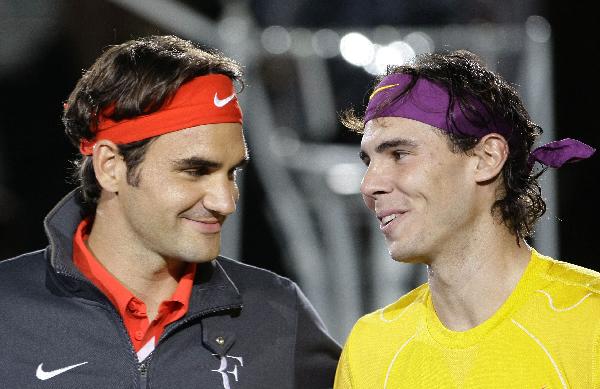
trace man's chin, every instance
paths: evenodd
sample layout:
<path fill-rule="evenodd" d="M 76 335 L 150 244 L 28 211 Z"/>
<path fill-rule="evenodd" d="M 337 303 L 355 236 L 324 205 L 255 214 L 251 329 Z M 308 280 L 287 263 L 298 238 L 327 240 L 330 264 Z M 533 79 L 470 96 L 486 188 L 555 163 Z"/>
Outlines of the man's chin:
<path fill-rule="evenodd" d="M 220 246 L 208 248 L 204 247 L 195 249 L 191 247 L 183 252 L 179 252 L 179 255 L 177 255 L 177 259 L 182 262 L 191 263 L 204 263 L 209 262 L 213 260 L 218 256 L 220 251 Z"/>
<path fill-rule="evenodd" d="M 190 263 L 194 263 L 198 264 L 205 263 L 209 262 L 215 259 L 216 259 L 217 255 L 209 257 L 204 257 L 186 258 L 182 259 L 183 262 Z"/>
<path fill-rule="evenodd" d="M 199 255 L 197 255 L 191 256 L 186 259 L 184 259 L 185 262 L 196 263 L 204 263 L 209 262 L 215 259 L 216 259 L 219 254 L 219 250 L 214 250 L 216 251 L 205 252 Z"/>
<path fill-rule="evenodd" d="M 412 251 L 394 249 L 390 247 L 388 251 L 392 259 L 397 262 L 406 263 L 426 263 L 426 258 L 419 253 Z"/>

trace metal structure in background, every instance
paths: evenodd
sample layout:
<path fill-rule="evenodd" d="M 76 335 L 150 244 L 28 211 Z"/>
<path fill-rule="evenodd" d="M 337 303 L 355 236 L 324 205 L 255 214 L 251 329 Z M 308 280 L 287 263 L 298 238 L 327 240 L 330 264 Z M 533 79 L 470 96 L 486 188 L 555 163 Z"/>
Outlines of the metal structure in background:
<path fill-rule="evenodd" d="M 327 56 L 318 56 L 310 44 L 311 39 L 323 32 L 298 29 L 288 32 L 281 28 L 265 31 L 257 29 L 245 2 L 228 2 L 222 19 L 216 24 L 184 5 L 172 0 L 111 0 L 116 4 L 180 36 L 217 47 L 246 66 L 248 87 L 241 97 L 245 112 L 246 136 L 253 153 L 252 158 L 265 192 L 275 230 L 284 248 L 284 260 L 321 315 L 334 337 L 343 342 L 356 318 L 369 311 L 390 303 L 424 279 L 423 268 L 395 263 L 390 259 L 374 218 L 367 212 L 357 191 L 364 168 L 357 158 L 357 146 L 330 143 L 328 137 L 336 131 L 336 116 L 332 83 L 326 66 Z M 387 28 L 361 31 L 362 37 L 369 37 L 381 45 L 389 43 L 382 40 L 408 36 L 416 31 L 428 38 L 435 48 L 450 49 L 467 48 L 479 54 L 493 68 L 499 65 L 501 73 L 518 86 L 534 121 L 538 122 L 546 129 L 542 142 L 553 138 L 553 101 L 550 32 L 546 20 L 532 18 L 524 25 L 449 26 L 434 28 Z M 304 107 L 303 118 L 303 128 L 279 128 L 277 122 L 278 113 L 269 97 L 263 76 L 258 66 L 268 53 L 259 43 L 268 44 L 274 37 L 280 46 L 279 52 L 296 65 L 298 79 L 285 81 L 291 91 L 294 84 Z M 551 216 L 540 223 L 535 241 L 537 247 L 549 256 L 558 257 L 557 222 Z M 240 258 L 240 218 L 243 212 L 239 212 L 225 227 L 223 247 L 225 255 Z M 550 214 L 557 214 L 555 174 L 549 170 L 543 184 Z M 336 31 L 333 35 L 346 36 L 349 31 Z M 418 54 L 419 49 L 416 44 L 412 46 Z"/>

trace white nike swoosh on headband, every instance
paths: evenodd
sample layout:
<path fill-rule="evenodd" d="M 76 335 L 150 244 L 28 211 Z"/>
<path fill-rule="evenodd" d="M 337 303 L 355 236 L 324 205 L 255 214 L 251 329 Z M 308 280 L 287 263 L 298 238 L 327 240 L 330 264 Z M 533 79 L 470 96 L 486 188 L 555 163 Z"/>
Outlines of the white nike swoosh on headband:
<path fill-rule="evenodd" d="M 219 99 L 217 95 L 217 93 L 215 93 L 214 98 L 214 104 L 215 106 L 220 108 L 224 106 L 230 102 L 235 96 L 235 93 L 223 99 Z"/>
<path fill-rule="evenodd" d="M 87 361 L 81 363 L 54 370 L 50 371 L 44 371 L 42 365 L 43 367 L 43 363 L 40 364 L 37 368 L 36 373 L 36 377 L 40 380 L 47 380 L 59 375 L 70 370 L 83 365 L 87 364 L 88 362 Z"/>

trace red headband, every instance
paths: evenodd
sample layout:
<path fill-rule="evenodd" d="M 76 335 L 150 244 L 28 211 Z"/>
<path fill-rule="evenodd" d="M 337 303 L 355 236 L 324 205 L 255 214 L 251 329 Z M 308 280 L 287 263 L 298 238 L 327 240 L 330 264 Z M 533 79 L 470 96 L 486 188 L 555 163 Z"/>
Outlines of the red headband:
<path fill-rule="evenodd" d="M 242 113 L 236 97 L 233 82 L 228 76 L 220 74 L 212 74 L 204 76 L 199 76 L 185 83 L 178 89 L 173 97 L 157 111 L 153 113 L 119 121 L 114 121 L 102 114 L 99 117 L 95 138 L 91 140 L 83 139 L 80 145 L 80 152 L 85 155 L 92 155 L 94 146 L 98 140 L 106 139 L 118 144 L 125 144 L 176 131 L 204 124 L 227 123 L 242 123 Z"/>

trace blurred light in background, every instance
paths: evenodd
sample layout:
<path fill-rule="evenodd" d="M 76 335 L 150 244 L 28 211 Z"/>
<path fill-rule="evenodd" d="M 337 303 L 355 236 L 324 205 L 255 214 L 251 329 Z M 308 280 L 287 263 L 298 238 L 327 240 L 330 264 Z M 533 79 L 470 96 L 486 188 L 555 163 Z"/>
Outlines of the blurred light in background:
<path fill-rule="evenodd" d="M 238 16 L 231 16 L 223 19 L 218 23 L 217 27 L 217 31 L 221 39 L 225 42 L 234 44 L 247 41 L 250 31 L 251 27 L 247 18 L 243 18 Z"/>
<path fill-rule="evenodd" d="M 378 26 L 374 26 L 372 36 L 374 41 L 383 44 L 388 44 L 394 41 L 402 40 L 402 37 L 398 29 L 395 27 L 387 25 L 382 25 Z"/>
<path fill-rule="evenodd" d="M 338 55 L 339 53 L 340 37 L 338 33 L 330 29 L 320 29 L 313 34 L 311 41 L 313 48 L 317 55 L 323 58 L 332 58 Z"/>
<path fill-rule="evenodd" d="M 314 55 L 326 59 L 333 58 L 340 55 L 349 63 L 360 68 L 373 75 L 380 75 L 384 73 L 389 65 L 402 65 L 410 61 L 418 54 L 433 52 L 435 48 L 433 39 L 426 33 L 419 31 L 415 31 L 408 34 L 402 40 L 402 35 L 397 28 L 385 25 L 374 28 L 372 34 L 374 41 L 359 32 L 350 32 L 342 37 L 335 31 L 331 29 L 320 29 L 314 32 L 305 28 L 297 28 L 290 31 L 281 26 L 269 26 L 261 33 L 261 41 L 264 48 L 268 53 L 277 55 L 289 53 L 298 57 L 306 57 Z M 235 17 L 229 17 L 219 24 L 219 31 L 221 36 L 231 42 L 243 41 L 248 34 L 249 26 L 242 19 Z M 539 20 L 533 22 L 539 24 Z"/>
<path fill-rule="evenodd" d="M 305 28 L 297 28 L 292 31 L 291 36 L 291 53 L 299 57 L 307 57 L 315 54 L 312 43 L 312 32 Z"/>
<path fill-rule="evenodd" d="M 410 45 L 414 51 L 416 55 L 435 51 L 435 45 L 433 39 L 429 35 L 424 32 L 419 31 L 415 31 L 410 33 L 404 37 L 403 41 Z"/>
<path fill-rule="evenodd" d="M 280 26 L 270 26 L 263 31 L 261 35 L 261 42 L 263 46 L 266 51 L 272 54 L 282 54 L 286 52 L 290 49 L 291 45 L 291 38 L 289 33 L 284 27 Z"/>
<path fill-rule="evenodd" d="M 366 71 L 374 75 L 384 74 L 389 65 L 395 65 L 397 66 L 402 65 L 409 61 L 415 57 L 415 52 L 412 47 L 405 42 L 401 41 L 395 41 L 386 46 L 377 46 L 374 59 L 370 64 L 365 67 Z"/>
<path fill-rule="evenodd" d="M 360 187 L 365 168 L 361 163 L 340 163 L 335 165 L 334 165 L 328 170 L 327 174 L 326 181 L 330 189 L 335 193 L 343 195 L 348 195 L 360 193 Z"/>
<path fill-rule="evenodd" d="M 534 41 L 534 42 L 543 43 L 547 42 L 550 38 L 551 34 L 551 27 L 549 22 L 545 18 L 541 16 L 534 15 L 528 17 L 525 24 L 525 28 L 526 32 L 530 39 Z"/>
<path fill-rule="evenodd" d="M 269 141 L 270 148 L 274 155 L 281 158 L 290 157 L 298 153 L 301 143 L 298 133 L 289 127 L 279 127 L 275 132 L 271 134 Z"/>
<path fill-rule="evenodd" d="M 340 41 L 340 52 L 343 58 L 348 62 L 356 66 L 365 66 L 369 64 L 373 61 L 375 53 L 375 48 L 372 42 L 365 36 L 357 32 L 351 32 L 342 37 Z"/>

